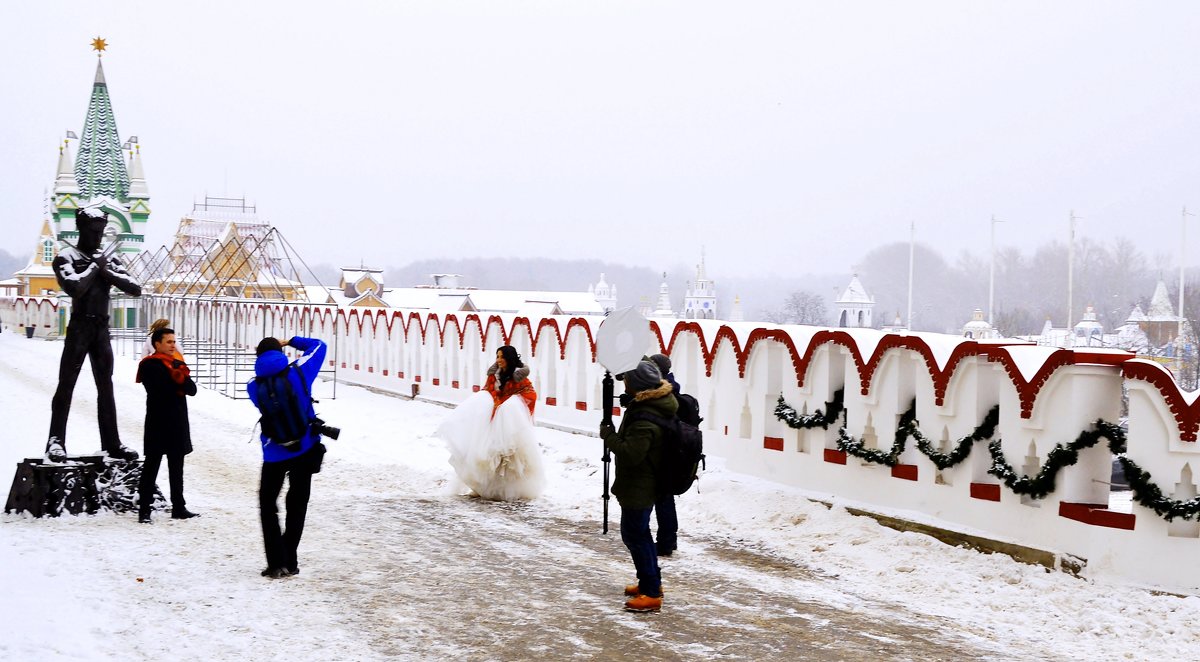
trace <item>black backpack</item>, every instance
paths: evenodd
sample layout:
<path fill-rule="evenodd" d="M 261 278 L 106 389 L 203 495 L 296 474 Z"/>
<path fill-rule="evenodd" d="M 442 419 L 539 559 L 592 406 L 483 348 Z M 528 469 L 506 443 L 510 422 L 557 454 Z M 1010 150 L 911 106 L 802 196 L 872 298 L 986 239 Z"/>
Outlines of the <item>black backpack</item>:
<path fill-rule="evenodd" d="M 272 442 L 289 448 L 294 446 L 309 434 L 311 421 L 307 412 L 307 404 L 312 400 L 305 387 L 304 394 L 307 399 L 301 400 L 288 377 L 292 370 L 299 370 L 293 362 L 282 370 L 270 376 L 260 377 L 255 380 L 255 385 L 258 407 L 261 413 L 260 422 L 263 434 Z M 299 383 L 305 384 L 304 376 L 300 374 Z"/>
<path fill-rule="evenodd" d="M 704 419 L 699 415 L 699 407 L 697 399 L 689 394 L 675 393 L 679 407 L 676 416 L 683 422 L 689 424 L 698 428 L 700 424 Z"/>
<path fill-rule="evenodd" d="M 698 478 L 698 472 L 703 468 L 705 457 L 701 430 L 694 424 L 682 420 L 680 416 L 665 418 L 649 412 L 639 410 L 630 413 L 631 420 L 646 420 L 660 427 L 664 431 L 661 458 L 661 464 L 655 471 L 657 492 L 661 495 L 683 495 Z M 695 400 L 689 396 L 684 396 L 691 399 L 694 405 Z"/>

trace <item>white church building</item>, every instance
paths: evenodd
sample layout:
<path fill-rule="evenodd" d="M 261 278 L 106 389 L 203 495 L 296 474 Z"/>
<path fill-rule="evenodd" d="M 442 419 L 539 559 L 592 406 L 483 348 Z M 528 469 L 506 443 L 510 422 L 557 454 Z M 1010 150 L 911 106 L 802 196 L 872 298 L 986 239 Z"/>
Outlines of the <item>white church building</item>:
<path fill-rule="evenodd" d="M 837 313 L 837 326 L 843 328 L 873 328 L 873 309 L 875 304 L 874 297 L 870 296 L 855 273 L 849 284 L 835 302 L 835 309 Z"/>

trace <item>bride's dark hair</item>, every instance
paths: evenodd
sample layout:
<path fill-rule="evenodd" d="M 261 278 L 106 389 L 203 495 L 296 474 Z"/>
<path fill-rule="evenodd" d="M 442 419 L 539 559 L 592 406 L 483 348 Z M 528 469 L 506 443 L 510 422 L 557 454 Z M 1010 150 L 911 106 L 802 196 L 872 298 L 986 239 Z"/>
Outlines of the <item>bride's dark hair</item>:
<path fill-rule="evenodd" d="M 498 384 L 501 389 L 511 379 L 516 369 L 525 366 L 516 349 L 510 345 L 505 345 L 498 349 L 505 361 L 506 365 L 505 369 L 501 371 L 498 376 Z"/>

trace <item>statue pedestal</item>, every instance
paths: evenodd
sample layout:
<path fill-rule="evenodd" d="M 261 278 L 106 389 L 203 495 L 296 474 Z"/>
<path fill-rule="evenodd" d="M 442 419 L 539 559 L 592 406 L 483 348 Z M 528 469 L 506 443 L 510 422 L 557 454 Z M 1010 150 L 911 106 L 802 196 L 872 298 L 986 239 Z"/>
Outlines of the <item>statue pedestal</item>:
<path fill-rule="evenodd" d="M 137 485 L 143 464 L 139 461 L 114 460 L 103 455 L 68 456 L 67 462 L 57 463 L 46 462 L 43 458 L 28 458 L 18 464 L 5 507 L 5 513 L 26 511 L 36 517 L 86 513 L 91 514 L 103 509 L 124 512 L 137 510 Z M 162 495 L 156 491 L 155 502 L 164 501 Z"/>

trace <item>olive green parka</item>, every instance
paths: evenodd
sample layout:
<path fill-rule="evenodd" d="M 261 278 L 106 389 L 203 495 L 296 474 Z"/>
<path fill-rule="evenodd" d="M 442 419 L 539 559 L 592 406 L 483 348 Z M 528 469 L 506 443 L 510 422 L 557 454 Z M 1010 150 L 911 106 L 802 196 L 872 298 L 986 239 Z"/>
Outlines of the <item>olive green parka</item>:
<path fill-rule="evenodd" d="M 660 465 L 662 441 L 664 433 L 658 425 L 646 420 L 633 420 L 635 412 L 641 410 L 669 419 L 674 417 L 678 408 L 672 386 L 664 380 L 659 387 L 638 392 L 623 414 L 620 426 L 616 431 L 606 436 L 605 441 L 616 458 L 615 477 L 611 490 L 623 508 L 636 509 L 652 508 L 656 500 L 655 467 Z"/>

